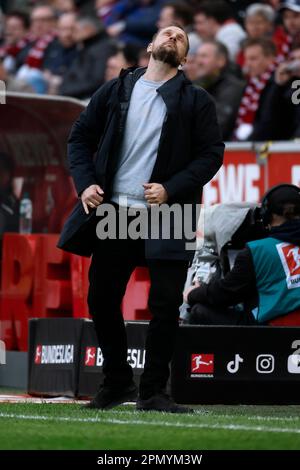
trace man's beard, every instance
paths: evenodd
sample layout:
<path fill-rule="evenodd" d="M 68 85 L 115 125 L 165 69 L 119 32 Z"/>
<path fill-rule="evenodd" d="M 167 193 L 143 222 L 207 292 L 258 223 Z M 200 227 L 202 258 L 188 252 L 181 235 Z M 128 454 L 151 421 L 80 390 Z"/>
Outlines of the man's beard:
<path fill-rule="evenodd" d="M 152 52 L 152 57 L 156 60 L 166 63 L 173 67 L 177 67 L 179 66 L 181 62 L 178 56 L 177 50 L 174 48 L 167 48 L 163 45 L 162 45 L 158 47 Z"/>

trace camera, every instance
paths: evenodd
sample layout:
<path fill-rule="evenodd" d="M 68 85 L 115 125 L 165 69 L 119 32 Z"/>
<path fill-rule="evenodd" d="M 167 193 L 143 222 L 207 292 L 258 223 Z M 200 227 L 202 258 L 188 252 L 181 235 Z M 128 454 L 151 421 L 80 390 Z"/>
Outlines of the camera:
<path fill-rule="evenodd" d="M 300 60 L 294 60 L 286 65 L 284 69 L 287 72 L 291 73 L 296 72 L 300 72 Z"/>

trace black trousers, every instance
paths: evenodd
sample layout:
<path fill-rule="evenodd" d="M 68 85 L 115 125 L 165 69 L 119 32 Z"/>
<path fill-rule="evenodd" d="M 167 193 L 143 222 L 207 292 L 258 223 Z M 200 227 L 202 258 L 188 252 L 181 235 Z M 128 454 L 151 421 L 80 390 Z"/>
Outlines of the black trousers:
<path fill-rule="evenodd" d="M 174 260 L 145 259 L 145 241 L 141 239 L 134 240 L 128 239 L 112 239 L 98 240 L 93 256 L 89 272 L 89 284 L 88 301 L 89 311 L 93 319 L 98 339 L 103 355 L 104 385 L 117 387 L 128 384 L 132 380 L 133 372 L 127 361 L 127 340 L 123 316 L 121 310 L 121 303 L 130 277 L 136 266 L 148 266 L 151 284 L 148 302 L 148 306 L 152 316 L 147 332 L 145 365 L 140 384 L 140 395 L 142 399 L 146 399 L 157 392 L 165 388 L 169 375 L 169 363 L 173 354 L 178 327 L 179 307 L 182 302 L 182 295 L 188 267 L 188 261 Z"/>

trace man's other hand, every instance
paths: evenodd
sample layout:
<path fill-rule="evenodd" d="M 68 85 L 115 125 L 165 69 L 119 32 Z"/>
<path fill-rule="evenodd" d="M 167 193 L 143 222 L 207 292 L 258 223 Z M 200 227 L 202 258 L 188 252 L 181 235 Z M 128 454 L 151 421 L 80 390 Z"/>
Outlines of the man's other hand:
<path fill-rule="evenodd" d="M 93 209 L 100 205 L 103 200 L 103 197 L 104 193 L 100 186 L 98 185 L 91 185 L 83 191 L 81 195 L 81 199 L 84 209 L 85 213 L 87 214 L 89 213 L 89 209 Z"/>
<path fill-rule="evenodd" d="M 186 289 L 183 294 L 183 299 L 185 303 L 188 303 L 188 296 L 190 292 L 196 288 L 200 287 L 201 283 L 199 281 L 195 281 L 193 285 Z"/>
<path fill-rule="evenodd" d="M 150 204 L 161 204 L 167 201 L 168 197 L 167 191 L 165 189 L 163 185 L 156 183 L 144 183 L 143 186 L 145 191 L 144 192 L 145 197 L 146 201 Z"/>

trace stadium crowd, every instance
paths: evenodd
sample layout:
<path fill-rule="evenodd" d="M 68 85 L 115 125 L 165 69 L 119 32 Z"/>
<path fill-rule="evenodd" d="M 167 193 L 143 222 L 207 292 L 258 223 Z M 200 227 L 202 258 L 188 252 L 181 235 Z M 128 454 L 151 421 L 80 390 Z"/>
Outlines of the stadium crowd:
<path fill-rule="evenodd" d="M 259 2 L 214 0 L 51 0 L 42 2 L 35 0 L 0 0 L 1 15 L 0 30 L 0 79 L 6 82 L 6 90 L 68 96 L 86 100 L 105 82 L 117 76 L 122 68 L 147 66 L 148 58 L 146 47 L 157 30 L 172 24 L 180 25 L 188 33 L 190 44 L 189 54 L 184 69 L 187 76 L 196 86 L 201 86 L 211 94 L 215 101 L 224 140 L 242 141 L 255 140 L 285 140 L 300 137 L 300 106 L 292 97 L 297 95 L 297 79 L 300 79 L 300 0 L 272 0 Z"/>

